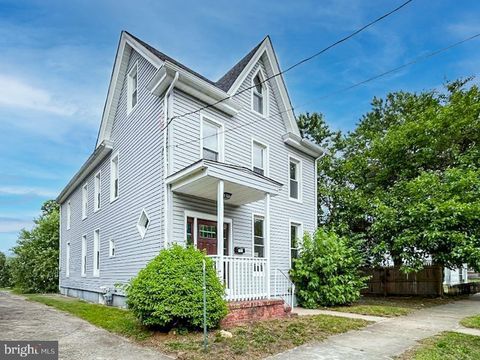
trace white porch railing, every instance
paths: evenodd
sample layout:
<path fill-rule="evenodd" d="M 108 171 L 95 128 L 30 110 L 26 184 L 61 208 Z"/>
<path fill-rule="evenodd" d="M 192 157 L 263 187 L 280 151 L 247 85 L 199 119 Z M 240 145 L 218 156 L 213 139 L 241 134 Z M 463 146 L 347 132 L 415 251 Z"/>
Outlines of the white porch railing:
<path fill-rule="evenodd" d="M 267 288 L 267 259 L 263 258 L 242 257 L 228 256 L 223 256 L 223 266 L 219 256 L 210 256 L 214 262 L 218 275 L 225 285 L 226 291 L 226 300 L 231 301 L 238 301 L 264 299 L 268 297 Z"/>
<path fill-rule="evenodd" d="M 275 269 L 275 296 L 279 297 L 284 300 L 285 303 L 293 309 L 294 296 L 295 292 L 295 286 L 288 275 L 280 269 Z"/>

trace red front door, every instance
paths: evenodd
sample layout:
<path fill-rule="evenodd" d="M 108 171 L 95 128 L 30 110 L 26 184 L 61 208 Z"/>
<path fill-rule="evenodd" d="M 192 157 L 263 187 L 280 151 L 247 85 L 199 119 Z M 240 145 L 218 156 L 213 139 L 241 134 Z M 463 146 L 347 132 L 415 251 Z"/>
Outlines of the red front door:
<path fill-rule="evenodd" d="M 198 219 L 197 222 L 197 248 L 201 250 L 205 250 L 208 255 L 218 255 L 217 227 L 217 222 L 213 221 Z M 229 229 L 228 224 L 224 224 L 224 255 L 228 255 L 228 239 Z"/>

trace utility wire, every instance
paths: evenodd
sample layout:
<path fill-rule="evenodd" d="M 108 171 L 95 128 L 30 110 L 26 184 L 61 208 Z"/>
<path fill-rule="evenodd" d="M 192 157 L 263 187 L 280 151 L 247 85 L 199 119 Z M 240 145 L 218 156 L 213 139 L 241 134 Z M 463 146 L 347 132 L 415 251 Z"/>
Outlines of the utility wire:
<path fill-rule="evenodd" d="M 372 21 L 353 32 L 312 55 L 297 62 L 284 70 L 270 76 L 258 83 L 262 84 L 293 69 L 302 64 L 309 61 L 326 52 L 332 48 L 350 39 L 370 27 L 391 15 L 398 11 L 414 0 L 408 0 L 397 7 Z M 211 104 L 208 104 L 199 108 L 199 109 L 171 117 L 161 131 L 165 130 L 173 120 L 197 113 L 208 108 L 213 107 L 218 104 L 241 94 L 255 87 L 255 85 L 246 88 L 231 95 L 221 99 Z"/>
<path fill-rule="evenodd" d="M 423 55 L 417 57 L 410 61 L 399 66 L 373 76 L 364 80 L 331 92 L 322 96 L 313 98 L 295 107 L 291 107 L 268 116 L 273 116 L 280 115 L 289 111 L 301 108 L 315 101 L 321 100 L 343 92 L 347 91 L 365 84 L 398 71 L 444 52 L 470 41 L 480 37 L 480 33 L 476 34 L 457 42 Z M 253 124 L 260 121 L 265 120 L 265 118 L 258 118 L 258 119 L 233 127 L 217 133 L 217 134 L 230 132 Z M 185 142 L 169 145 L 176 148 L 200 141 L 200 140 L 214 136 L 216 134 L 203 137 L 201 137 Z"/>

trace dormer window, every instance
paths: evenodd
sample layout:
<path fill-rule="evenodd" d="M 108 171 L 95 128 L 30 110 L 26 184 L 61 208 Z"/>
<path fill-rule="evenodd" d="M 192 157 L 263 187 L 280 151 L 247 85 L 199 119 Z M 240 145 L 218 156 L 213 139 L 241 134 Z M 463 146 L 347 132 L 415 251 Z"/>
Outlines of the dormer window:
<path fill-rule="evenodd" d="M 138 68 L 137 64 L 135 64 L 128 74 L 128 82 L 127 86 L 128 92 L 128 97 L 127 101 L 128 113 L 130 113 L 136 105 L 138 101 L 138 73 L 137 68 Z"/>
<path fill-rule="evenodd" d="M 266 92 L 265 85 L 262 81 L 261 73 L 259 72 L 253 77 L 252 100 L 252 109 L 256 112 L 260 114 L 265 115 L 265 96 Z"/>

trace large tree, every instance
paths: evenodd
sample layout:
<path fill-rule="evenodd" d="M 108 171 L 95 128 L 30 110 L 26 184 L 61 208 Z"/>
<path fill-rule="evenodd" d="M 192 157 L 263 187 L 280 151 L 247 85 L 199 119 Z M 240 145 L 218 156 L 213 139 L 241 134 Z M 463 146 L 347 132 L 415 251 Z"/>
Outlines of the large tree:
<path fill-rule="evenodd" d="M 306 135 L 324 146 L 328 152 L 319 162 L 319 220 L 323 225 L 334 229 L 343 235 L 363 239 L 366 254 L 378 262 L 388 254 L 406 270 L 421 268 L 425 257 L 430 256 L 437 262 L 449 267 L 455 267 L 465 263 L 480 270 L 480 223 L 478 214 L 480 209 L 480 90 L 467 79 L 447 83 L 443 91 L 430 91 L 419 93 L 396 92 L 387 95 L 385 99 L 373 98 L 372 109 L 362 117 L 354 131 L 341 135 L 331 132 L 319 114 L 299 116 L 299 126 Z"/>
<path fill-rule="evenodd" d="M 54 292 L 58 291 L 58 272 L 59 250 L 59 206 L 52 200 L 45 202 L 42 207 L 42 212 L 39 218 L 34 220 L 35 224 L 34 228 L 30 231 L 26 230 L 22 230 L 19 235 L 16 246 L 12 250 L 14 254 L 11 266 L 13 285 L 24 292 Z"/>

